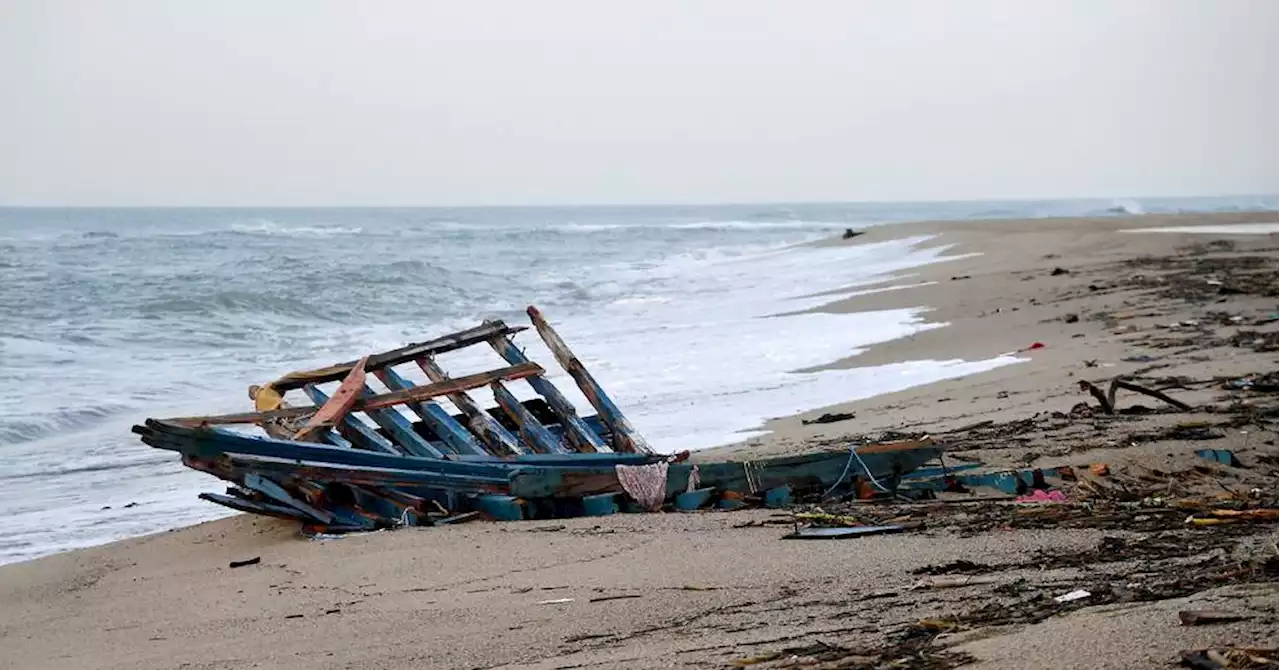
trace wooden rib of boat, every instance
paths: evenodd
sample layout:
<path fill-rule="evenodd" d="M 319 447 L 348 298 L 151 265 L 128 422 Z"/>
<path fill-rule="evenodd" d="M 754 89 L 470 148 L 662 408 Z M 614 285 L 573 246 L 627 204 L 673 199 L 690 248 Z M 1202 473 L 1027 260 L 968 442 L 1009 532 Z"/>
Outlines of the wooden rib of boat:
<path fill-rule="evenodd" d="M 795 495 L 847 489 L 856 477 L 869 478 L 888 487 L 942 452 L 928 440 L 864 446 L 855 452 L 842 450 L 744 462 L 689 463 L 688 452 L 672 455 L 657 454 L 536 307 L 527 310 L 535 329 L 597 413 L 583 416 L 511 339 L 525 328 L 490 320 L 477 327 L 319 369 L 289 373 L 269 383 L 250 387 L 254 412 L 150 420 L 132 429 L 149 446 L 181 453 L 183 464 L 234 484 L 225 494 L 202 494 L 200 498 L 241 511 L 299 520 L 311 528 L 335 532 L 421 524 L 477 510 L 499 519 L 610 513 L 633 502 L 618 469 L 645 466 L 652 477 L 665 475 L 665 501 L 682 509 L 755 497 L 773 503 Z M 452 378 L 442 367 L 440 357 L 458 349 L 487 343 L 506 366 Z M 538 397 L 521 402 L 507 385 L 523 380 Z M 495 405 L 487 410 L 471 393 L 488 389 Z M 427 377 L 419 383 L 410 378 L 414 367 Z M 447 411 L 440 401 L 447 398 L 458 413 Z M 379 392 L 370 385 L 374 378 L 387 389 Z"/>

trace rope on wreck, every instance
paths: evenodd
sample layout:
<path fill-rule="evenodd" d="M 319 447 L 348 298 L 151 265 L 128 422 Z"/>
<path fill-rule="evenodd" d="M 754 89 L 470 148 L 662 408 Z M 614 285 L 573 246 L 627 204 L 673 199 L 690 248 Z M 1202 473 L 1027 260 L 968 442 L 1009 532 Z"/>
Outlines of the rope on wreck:
<path fill-rule="evenodd" d="M 846 462 L 844 469 L 833 485 L 823 493 L 822 498 L 826 498 L 845 480 L 850 468 L 855 460 L 858 462 L 869 479 L 874 485 L 882 491 L 888 493 L 894 492 L 884 486 L 875 478 L 870 469 L 861 458 L 856 449 L 857 445 L 851 442 L 849 450 L 850 452 L 850 457 Z"/>

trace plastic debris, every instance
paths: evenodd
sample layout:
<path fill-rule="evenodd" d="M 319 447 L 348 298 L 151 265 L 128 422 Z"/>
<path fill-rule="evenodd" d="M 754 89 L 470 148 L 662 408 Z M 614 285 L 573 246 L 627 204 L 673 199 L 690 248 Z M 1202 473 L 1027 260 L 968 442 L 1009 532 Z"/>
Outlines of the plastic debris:
<path fill-rule="evenodd" d="M 1055 597 L 1053 601 L 1060 603 L 1066 603 L 1090 597 L 1092 593 L 1086 590 L 1080 589 Z"/>

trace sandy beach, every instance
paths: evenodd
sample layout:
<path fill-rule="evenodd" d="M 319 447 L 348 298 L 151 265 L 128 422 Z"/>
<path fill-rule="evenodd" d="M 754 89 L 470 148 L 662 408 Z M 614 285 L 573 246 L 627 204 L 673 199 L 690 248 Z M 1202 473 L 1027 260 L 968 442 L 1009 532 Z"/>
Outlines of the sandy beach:
<path fill-rule="evenodd" d="M 1238 500 L 1274 507 L 1277 497 L 1276 395 L 1277 215 L 1271 212 L 913 223 L 871 228 L 858 237 L 821 244 L 863 244 L 923 234 L 958 258 L 918 268 L 835 297 L 820 310 L 848 312 L 927 306 L 929 321 L 948 325 L 870 348 L 831 366 L 864 367 L 911 360 L 980 360 L 1011 353 L 1023 361 L 970 376 L 774 419 L 764 436 L 694 454 L 697 460 L 742 459 L 841 447 L 862 439 L 927 434 L 946 447 L 950 463 L 980 463 L 986 468 L 1070 466 L 1082 476 L 1064 488 L 1069 504 L 1017 507 L 978 491 L 920 503 L 842 502 L 822 509 L 872 522 L 903 518 L 922 524 L 911 532 L 836 541 L 784 542 L 792 520 L 786 510 L 649 514 L 405 529 L 319 541 L 300 536 L 294 524 L 244 516 L 0 567 L 0 668 L 528 668 L 787 667 L 1164 668 L 1176 666 L 1184 650 L 1277 647 L 1276 523 L 1186 524 L 1198 508 L 1181 509 L 1149 499 Z M 1120 377 L 1173 395 L 1188 411 L 1122 389 L 1115 414 L 1103 414 L 1080 381 L 1103 387 Z M 1134 231 L 1171 226 L 1225 226 L 1269 222 L 1272 233 Z M 1183 626 L 1179 612 L 1226 611 L 1231 622 Z M 1221 465 L 1194 455 L 1201 448 L 1231 450 L 1239 465 Z M 1079 589 L 1090 595 L 1061 604 L 1053 598 Z M 229 563 L 257 557 L 261 563 L 231 569 Z M 1160 496 L 1135 492 L 1163 486 Z"/>

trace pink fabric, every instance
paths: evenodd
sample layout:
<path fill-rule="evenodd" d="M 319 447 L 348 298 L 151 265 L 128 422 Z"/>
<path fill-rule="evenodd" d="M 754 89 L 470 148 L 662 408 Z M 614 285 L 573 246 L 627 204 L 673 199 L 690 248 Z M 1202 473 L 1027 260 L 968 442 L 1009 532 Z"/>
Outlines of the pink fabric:
<path fill-rule="evenodd" d="M 1058 503 L 1067 502 L 1067 498 L 1063 492 L 1058 490 L 1054 490 L 1048 491 L 1037 489 L 1033 493 L 1017 497 L 1015 502 L 1032 503 Z"/>
<path fill-rule="evenodd" d="M 615 471 L 622 488 L 638 503 L 647 510 L 654 511 L 660 510 L 666 497 L 668 463 L 664 462 L 636 466 L 616 465 Z"/>

